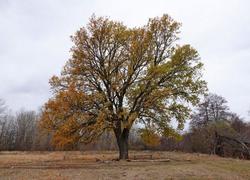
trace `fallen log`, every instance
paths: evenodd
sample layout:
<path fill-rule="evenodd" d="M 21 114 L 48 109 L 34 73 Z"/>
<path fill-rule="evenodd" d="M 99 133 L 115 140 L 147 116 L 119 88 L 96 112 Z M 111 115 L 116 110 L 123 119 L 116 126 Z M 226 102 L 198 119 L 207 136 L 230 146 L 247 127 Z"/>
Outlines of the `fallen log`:
<path fill-rule="evenodd" d="M 242 140 L 238 138 L 226 136 L 225 135 L 221 135 L 216 132 L 215 133 L 215 140 L 214 149 L 214 153 L 220 156 L 224 156 L 225 153 L 224 144 L 228 144 L 231 145 L 231 149 L 234 153 L 233 154 L 237 151 L 238 152 L 240 152 L 242 158 L 246 159 L 250 159 L 250 148 L 248 146 L 249 143 Z"/>

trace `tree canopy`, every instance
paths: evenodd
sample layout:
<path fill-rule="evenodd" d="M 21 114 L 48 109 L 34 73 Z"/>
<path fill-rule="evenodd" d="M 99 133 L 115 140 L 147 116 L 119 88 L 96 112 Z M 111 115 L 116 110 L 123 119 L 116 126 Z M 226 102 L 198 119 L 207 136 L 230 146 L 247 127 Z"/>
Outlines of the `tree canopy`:
<path fill-rule="evenodd" d="M 204 98 L 204 100 L 200 103 L 199 103 L 198 107 L 191 117 L 192 121 L 191 122 L 191 126 L 196 127 L 200 127 L 208 125 L 210 123 L 221 121 L 225 121 L 230 119 L 232 115 L 234 114 L 229 111 L 229 108 L 227 104 L 227 100 L 223 97 L 216 94 L 210 93 Z"/>
<path fill-rule="evenodd" d="M 128 158 L 128 141 L 129 131 L 133 124 L 137 122 L 145 124 L 154 124 L 158 134 L 163 135 L 169 135 L 172 131 L 170 124 L 171 119 L 178 121 L 178 128 L 182 129 L 185 121 L 188 117 L 190 113 L 190 105 L 196 105 L 199 101 L 199 96 L 203 94 L 206 90 L 206 83 L 202 78 L 202 69 L 203 65 L 197 51 L 189 45 L 177 45 L 179 31 L 181 24 L 172 19 L 170 16 L 165 14 L 163 16 L 150 19 L 146 25 L 141 27 L 130 28 L 119 22 L 110 20 L 109 18 L 92 16 L 89 21 L 86 27 L 81 28 L 71 37 L 74 45 L 71 49 L 72 56 L 67 62 L 60 76 L 53 76 L 50 81 L 54 96 L 45 104 L 41 121 L 42 127 L 54 132 L 54 143 L 62 146 L 78 142 L 90 142 L 101 134 L 107 129 L 114 131 L 120 152 L 120 158 L 124 159 Z"/>

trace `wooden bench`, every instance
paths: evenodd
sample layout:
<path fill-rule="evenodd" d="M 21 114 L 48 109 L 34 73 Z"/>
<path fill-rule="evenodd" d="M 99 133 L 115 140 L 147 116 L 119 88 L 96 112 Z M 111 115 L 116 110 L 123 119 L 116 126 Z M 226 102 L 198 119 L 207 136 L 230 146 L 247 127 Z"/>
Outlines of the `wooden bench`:
<path fill-rule="evenodd" d="M 146 155 L 134 155 L 134 160 L 139 159 L 153 159 L 153 155 L 152 154 L 148 154 Z"/>

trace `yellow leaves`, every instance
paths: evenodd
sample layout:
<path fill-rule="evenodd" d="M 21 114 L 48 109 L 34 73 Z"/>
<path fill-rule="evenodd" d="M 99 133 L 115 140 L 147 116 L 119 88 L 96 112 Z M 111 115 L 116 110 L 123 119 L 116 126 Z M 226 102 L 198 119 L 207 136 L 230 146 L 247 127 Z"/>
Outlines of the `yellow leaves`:
<path fill-rule="evenodd" d="M 182 140 L 182 136 L 174 129 L 170 127 L 166 128 L 165 128 L 163 132 L 163 136 L 170 137 L 171 137 L 177 140 L 177 141 L 181 141 Z"/>
<path fill-rule="evenodd" d="M 162 31 L 166 30 L 166 28 L 168 28 L 167 30 L 170 32 L 177 32 L 178 34 L 178 31 L 181 25 L 182 24 L 175 21 L 175 20 L 168 15 L 166 14 L 165 13 L 162 17 L 158 17 L 150 19 L 148 25 L 151 31 L 153 31 L 153 32 L 157 30 Z"/>
<path fill-rule="evenodd" d="M 145 128 L 146 129 L 140 129 L 140 133 L 139 131 L 142 141 L 148 146 L 156 146 L 160 144 L 160 137 L 153 129 L 149 129 Z"/>
<path fill-rule="evenodd" d="M 172 61 L 173 66 L 180 66 L 187 65 L 184 63 L 192 63 L 198 60 L 199 59 L 199 55 L 197 51 L 189 45 L 184 45 L 182 46 L 178 46 L 178 47 L 175 51 L 171 58 L 171 63 Z M 200 65 L 202 65 L 201 63 Z"/>

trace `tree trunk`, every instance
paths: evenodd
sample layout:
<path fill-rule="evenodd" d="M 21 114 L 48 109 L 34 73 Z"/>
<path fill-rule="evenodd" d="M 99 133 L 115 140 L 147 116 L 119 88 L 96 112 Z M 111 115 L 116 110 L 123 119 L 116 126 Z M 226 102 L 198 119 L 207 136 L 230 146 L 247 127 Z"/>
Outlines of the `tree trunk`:
<path fill-rule="evenodd" d="M 128 159 L 128 141 L 129 133 L 129 129 L 125 128 L 124 128 L 122 132 L 118 130 L 114 130 L 115 132 L 117 143 L 119 150 L 119 159 Z"/>

